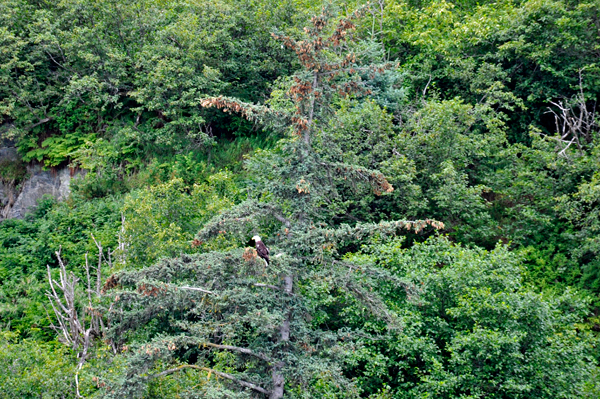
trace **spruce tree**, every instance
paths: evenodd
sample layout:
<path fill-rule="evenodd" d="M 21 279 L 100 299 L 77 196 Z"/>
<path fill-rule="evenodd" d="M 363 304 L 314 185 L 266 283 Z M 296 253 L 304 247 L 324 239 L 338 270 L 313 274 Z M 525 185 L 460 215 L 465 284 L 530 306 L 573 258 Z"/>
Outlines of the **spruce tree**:
<path fill-rule="evenodd" d="M 321 15 L 314 17 L 302 41 L 276 33 L 273 37 L 295 52 L 303 68 L 292 79 L 284 95 L 272 98 L 266 105 L 247 104 L 236 99 L 222 97 L 205 99 L 202 105 L 240 114 L 271 129 L 278 129 L 286 135 L 274 150 L 258 152 L 246 162 L 254 177 L 248 189 L 248 199 L 218 216 L 203 227 L 192 244 L 206 248 L 204 253 L 163 260 L 149 268 L 121 273 L 111 277 L 106 286 L 115 299 L 108 313 L 111 325 L 111 339 L 117 342 L 128 362 L 128 371 L 121 379 L 101 381 L 105 397 L 134 397 L 142 395 L 148 382 L 155 378 L 192 370 L 205 374 L 203 381 L 186 391 L 189 397 L 267 397 L 273 399 L 285 397 L 353 397 L 359 394 L 350 376 L 344 375 L 342 368 L 355 338 L 367 333 L 324 323 L 320 315 L 328 310 L 321 297 L 342 297 L 391 328 L 399 328 L 403 324 L 378 293 L 377 288 L 383 280 L 392 289 L 418 294 L 417 287 L 375 266 L 357 265 L 343 259 L 345 254 L 375 236 L 383 238 L 398 234 L 401 229 L 416 230 L 442 227 L 441 223 L 429 220 L 383 222 L 375 224 L 336 225 L 331 218 L 348 187 L 369 184 L 376 195 L 384 195 L 394 190 L 383 174 L 357 165 L 328 162 L 312 148 L 311 137 L 335 117 L 330 105 L 333 98 L 346 95 L 361 96 L 370 94 L 369 78 L 392 66 L 373 62 L 378 47 L 356 40 L 354 22 L 364 14 L 362 9 L 332 24 L 333 13 L 325 8 Z M 250 236 L 260 235 L 271 251 L 271 261 L 267 265 L 250 245 Z M 343 312 L 343 301 L 337 301 L 334 311 Z"/>

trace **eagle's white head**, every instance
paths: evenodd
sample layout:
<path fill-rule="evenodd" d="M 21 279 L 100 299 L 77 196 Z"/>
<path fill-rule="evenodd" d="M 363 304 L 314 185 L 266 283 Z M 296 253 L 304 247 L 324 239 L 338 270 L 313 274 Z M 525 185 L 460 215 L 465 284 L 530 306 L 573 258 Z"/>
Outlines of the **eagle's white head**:
<path fill-rule="evenodd" d="M 257 235 L 253 236 L 252 239 L 256 242 L 261 241 L 261 238 Z"/>

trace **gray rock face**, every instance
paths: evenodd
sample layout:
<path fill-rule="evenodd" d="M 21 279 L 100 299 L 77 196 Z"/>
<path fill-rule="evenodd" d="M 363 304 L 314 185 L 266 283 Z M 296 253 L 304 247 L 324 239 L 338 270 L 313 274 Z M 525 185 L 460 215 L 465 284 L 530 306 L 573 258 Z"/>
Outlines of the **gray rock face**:
<path fill-rule="evenodd" d="M 40 166 L 35 166 L 30 169 L 30 174 L 32 177 L 23 184 L 22 189 L 11 209 L 8 213 L 7 218 L 22 218 L 29 210 L 37 205 L 37 202 L 43 195 L 48 194 L 60 201 L 67 198 L 70 193 L 71 174 L 69 168 L 64 168 L 57 171 L 43 171 Z"/>
<path fill-rule="evenodd" d="M 11 189 L 1 182 L 0 183 L 0 208 L 3 208 L 8 204 L 10 192 L 8 191 Z"/>
<path fill-rule="evenodd" d="M 16 161 L 18 160 L 18 156 L 17 151 L 15 147 L 0 147 L 0 161 L 7 161 L 5 160 L 12 161 Z"/>
<path fill-rule="evenodd" d="M 15 192 L 15 188 L 4 183 L 0 182 L 0 220 L 12 218 L 21 218 L 34 207 L 37 205 L 37 202 L 43 195 L 48 194 L 60 201 L 66 199 L 70 194 L 70 185 L 71 179 L 75 176 L 82 174 L 82 172 L 77 173 L 73 176 L 70 169 L 66 168 L 52 171 L 45 171 L 38 165 L 28 167 L 28 175 L 31 177 L 22 184 L 20 192 Z M 0 162 L 8 162 L 18 161 L 18 155 L 15 147 L 0 147 Z"/>

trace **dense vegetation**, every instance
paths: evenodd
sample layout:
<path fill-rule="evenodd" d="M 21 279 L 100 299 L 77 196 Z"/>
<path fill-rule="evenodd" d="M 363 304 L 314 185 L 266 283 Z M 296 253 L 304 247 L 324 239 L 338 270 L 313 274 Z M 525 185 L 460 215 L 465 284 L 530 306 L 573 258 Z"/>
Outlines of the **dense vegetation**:
<path fill-rule="evenodd" d="M 26 176 L 25 164 L 83 169 L 86 176 L 73 180 L 71 197 L 62 203 L 46 197 L 24 219 L 0 221 L 0 397 L 227 398 L 567 398 L 600 396 L 600 136 L 596 113 L 600 90 L 600 0 L 481 1 L 393 0 L 375 2 L 240 0 L 62 0 L 0 0 L 0 136 L 17 147 L 23 162 L 0 164 L 0 181 L 17 189 Z M 52 295 L 48 274 L 58 283 L 74 281 L 72 308 L 62 310 Z M 258 258 L 250 237 L 259 234 L 271 249 L 271 263 Z M 85 327 L 59 320 L 53 306 Z"/>

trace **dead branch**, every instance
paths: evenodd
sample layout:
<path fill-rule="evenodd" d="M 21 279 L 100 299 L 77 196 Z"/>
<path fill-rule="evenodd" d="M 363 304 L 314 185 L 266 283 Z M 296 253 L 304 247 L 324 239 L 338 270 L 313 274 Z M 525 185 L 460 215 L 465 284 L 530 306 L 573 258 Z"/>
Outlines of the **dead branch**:
<path fill-rule="evenodd" d="M 60 283 L 53 279 L 51 275 L 50 267 L 47 264 L 47 270 L 51 291 L 46 293 L 49 299 L 59 324 L 58 328 L 54 326 L 61 331 L 67 343 L 76 351 L 83 342 L 82 334 L 85 330 L 80 321 L 75 300 L 75 296 L 76 286 L 79 280 L 73 273 L 67 273 L 64 263 L 61 258 L 60 251 L 55 252 L 58 259 L 60 268 L 59 271 Z"/>
<path fill-rule="evenodd" d="M 196 287 L 182 286 L 177 288 L 182 289 L 202 292 L 207 294 L 216 295 L 218 295 L 217 294 L 211 291 L 206 290 Z"/>
<path fill-rule="evenodd" d="M 257 287 L 261 287 L 270 288 L 270 289 L 279 291 L 280 289 L 280 288 L 274 285 L 267 284 L 261 283 L 254 283 L 253 285 Z"/>
<path fill-rule="evenodd" d="M 548 107 L 547 113 L 551 113 L 554 117 L 557 136 L 547 136 L 558 142 L 558 156 L 567 157 L 567 150 L 574 144 L 580 153 L 583 151 L 584 147 L 592 143 L 594 134 L 600 129 L 596 116 L 596 103 L 594 102 L 590 109 L 587 104 L 585 98 L 582 81 L 581 70 L 579 76 L 579 93 L 570 99 L 566 99 L 550 102 L 554 108 Z"/>
<path fill-rule="evenodd" d="M 76 390 L 77 397 L 82 397 L 79 390 L 79 373 L 88 356 L 89 351 L 93 344 L 93 338 L 105 335 L 106 330 L 101 313 L 96 309 L 95 305 L 101 297 L 102 262 L 106 260 L 102 245 L 91 235 L 98 249 L 98 261 L 97 266 L 91 266 L 86 252 L 85 257 L 86 284 L 87 304 L 81 304 L 77 299 L 79 278 L 71 272 L 67 272 L 60 248 L 55 254 L 59 263 L 59 282 L 52 278 L 52 274 L 48 264 L 47 271 L 50 288 L 46 293 L 59 325 L 52 325 L 53 329 L 61 334 L 65 341 L 74 351 L 78 351 L 79 360 L 77 370 L 75 374 Z M 109 249 L 108 254 L 109 258 L 108 263 L 111 268 L 111 253 Z M 90 269 L 95 269 L 94 278 L 90 272 Z"/>

